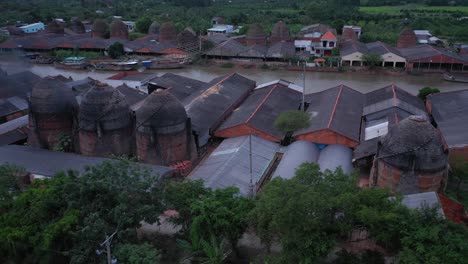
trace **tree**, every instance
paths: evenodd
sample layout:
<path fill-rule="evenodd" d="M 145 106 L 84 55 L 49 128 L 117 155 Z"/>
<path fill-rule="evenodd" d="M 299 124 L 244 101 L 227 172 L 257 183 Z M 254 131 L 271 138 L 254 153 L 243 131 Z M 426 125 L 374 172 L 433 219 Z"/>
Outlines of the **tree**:
<path fill-rule="evenodd" d="M 303 111 L 297 110 L 291 110 L 281 113 L 279 116 L 275 121 L 275 125 L 276 129 L 285 134 L 290 132 L 294 132 L 301 129 L 306 128 L 310 125 L 310 118 L 309 114 Z"/>
<path fill-rule="evenodd" d="M 373 69 L 376 67 L 381 65 L 383 60 L 381 56 L 379 54 L 373 53 L 368 53 L 363 55 L 362 56 L 362 60 L 369 69 Z"/>
<path fill-rule="evenodd" d="M 0 206 L 3 202 L 6 205 L 24 188 L 23 177 L 27 175 L 27 174 L 24 168 L 20 167 L 10 164 L 0 165 Z M 1 212 L 1 206 L 0 209 Z"/>
<path fill-rule="evenodd" d="M 100 248 L 99 244 L 105 239 L 105 235 L 118 231 L 113 239 L 113 246 L 137 242 L 136 231 L 143 221 L 150 223 L 156 222 L 162 211 L 159 186 L 156 184 L 160 181 L 146 169 L 123 160 L 114 162 L 105 162 L 98 166 L 88 168 L 80 177 L 74 172 L 62 173 L 52 178 L 38 182 L 17 196 L 0 216 L 0 260 L 12 260 L 17 263 L 94 263 L 106 257 L 96 255 L 95 250 Z"/>
<path fill-rule="evenodd" d="M 452 173 L 456 181 L 455 192 L 456 198 L 459 200 L 463 199 L 461 193 L 462 189 L 461 187 L 463 183 L 467 183 L 468 181 L 468 161 L 466 161 L 461 158 L 455 160 L 452 169 Z"/>
<path fill-rule="evenodd" d="M 124 244 L 120 245 L 115 249 L 114 253 L 119 263 L 134 264 L 158 264 L 160 260 L 160 256 L 157 250 L 148 243 L 141 244 Z"/>
<path fill-rule="evenodd" d="M 123 44 L 119 42 L 116 42 L 114 43 L 108 47 L 108 53 L 111 58 L 115 59 L 123 55 L 124 55 L 124 49 Z"/>
<path fill-rule="evenodd" d="M 205 196 L 209 194 L 210 190 L 205 188 L 201 180 L 191 181 L 177 182 L 169 183 L 166 188 L 164 193 L 166 206 L 169 209 L 177 210 L 178 214 L 176 217 L 171 217 L 170 220 L 172 222 L 176 225 L 181 225 L 181 232 L 184 233 L 189 230 L 193 220 L 192 211 L 191 207 L 194 202 L 201 200 Z"/>
<path fill-rule="evenodd" d="M 136 31 L 142 33 L 147 34 L 148 32 L 148 30 L 152 22 L 151 18 L 145 16 L 143 17 L 142 17 L 137 20 L 135 25 Z"/>
<path fill-rule="evenodd" d="M 348 232 L 351 227 L 344 217 L 340 217 L 345 209 L 342 203 L 349 199 L 350 194 L 358 192 L 354 178 L 341 172 L 342 170 L 321 172 L 316 164 L 306 163 L 299 167 L 294 178 L 289 180 L 275 178 L 265 186 L 260 194 L 255 207 L 251 214 L 251 219 L 256 232 L 268 247 L 277 238 L 281 243 L 283 249 L 281 258 L 283 263 L 311 263 L 324 256 L 332 249 L 340 235 Z"/>
<path fill-rule="evenodd" d="M 429 87 L 425 87 L 421 89 L 420 88 L 418 95 L 419 98 L 425 102 L 428 95 L 435 93 L 439 93 L 441 91 L 437 88 Z"/>

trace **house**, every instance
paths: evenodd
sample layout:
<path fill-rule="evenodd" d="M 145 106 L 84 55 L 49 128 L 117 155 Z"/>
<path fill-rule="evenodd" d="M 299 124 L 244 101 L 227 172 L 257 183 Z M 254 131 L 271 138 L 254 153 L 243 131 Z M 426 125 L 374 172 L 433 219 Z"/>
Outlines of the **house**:
<path fill-rule="evenodd" d="M 459 91 L 445 92 L 428 95 L 426 105 L 428 111 L 431 115 L 438 129 L 442 135 L 449 150 L 450 158 L 452 162 L 459 158 L 468 159 L 468 117 L 466 113 L 468 113 L 468 90 L 463 90 Z"/>
<path fill-rule="evenodd" d="M 226 35 L 233 34 L 234 32 L 234 27 L 233 25 L 215 24 L 213 27 L 208 29 L 207 32 L 208 36 L 221 35 Z"/>
<path fill-rule="evenodd" d="M 342 32 L 343 31 L 344 33 L 346 29 L 351 29 L 355 34 L 357 40 L 360 39 L 362 32 L 362 27 L 354 25 L 345 25 L 344 24 Z"/>
<path fill-rule="evenodd" d="M 302 140 L 325 145 L 341 144 L 353 148 L 359 144 L 360 122 L 362 113 L 362 109 L 364 101 L 364 95 L 344 85 L 340 85 L 320 92 L 306 95 L 305 100 L 308 105 L 306 111 L 311 117 L 309 127 L 295 132 L 292 136 L 297 140 Z"/>
<path fill-rule="evenodd" d="M 442 42 L 439 38 L 435 37 L 431 34 L 429 30 L 414 30 L 414 32 L 416 36 L 418 44 L 424 44 L 437 45 L 442 43 Z"/>
<path fill-rule="evenodd" d="M 369 53 L 377 54 L 381 56 L 382 62 L 382 67 L 401 68 L 405 68 L 406 66 L 406 60 L 402 55 L 399 50 L 379 41 L 375 42 L 365 44 Z"/>
<path fill-rule="evenodd" d="M 365 97 L 362 114 L 360 137 L 360 143 L 355 149 L 353 155 L 353 159 L 359 163 L 357 164 L 366 166 L 372 162 L 372 157 L 377 153 L 377 145 L 380 137 L 385 136 L 391 128 L 398 124 L 402 120 L 412 115 L 427 117 L 426 110 L 423 101 L 416 96 L 407 92 L 399 87 L 393 84 L 368 93 L 363 96 Z"/>
<path fill-rule="evenodd" d="M 365 44 L 358 41 L 350 40 L 346 40 L 348 41 L 343 42 L 340 47 L 341 65 L 344 66 L 364 66 L 363 55 L 367 54 L 370 52 Z"/>
<path fill-rule="evenodd" d="M 216 78 L 209 83 L 208 88 L 199 94 L 195 94 L 186 99 L 188 103 L 184 106 L 192 122 L 192 130 L 194 131 L 195 141 L 198 148 L 205 146 L 213 133 L 219 126 L 232 112 L 236 108 L 240 105 L 255 87 L 255 82 L 236 73 Z"/>
<path fill-rule="evenodd" d="M 136 22 L 132 21 L 122 21 L 127 27 L 128 32 L 133 32 L 135 30 Z"/>
<path fill-rule="evenodd" d="M 36 22 L 38 23 L 35 23 L 19 27 L 23 32 L 28 34 L 33 33 L 37 33 L 37 32 L 45 30 L 45 26 L 44 23 L 40 22 Z"/>
<path fill-rule="evenodd" d="M 251 196 L 258 192 L 264 182 L 271 174 L 278 159 L 277 151 L 281 147 L 277 144 L 253 135 L 251 136 L 243 136 L 226 139 L 207 157 L 192 171 L 188 178 L 191 180 L 203 180 L 205 187 L 209 188 L 218 189 L 230 187 L 238 187 L 242 196 Z"/>
<path fill-rule="evenodd" d="M 236 108 L 233 112 L 220 126 L 213 134 L 218 137 L 227 138 L 237 137 L 252 134 L 267 140 L 275 142 L 279 142 L 283 139 L 285 135 L 276 129 L 274 125 L 275 121 L 281 113 L 290 110 L 297 110 L 300 108 L 302 95 L 302 88 L 295 85 L 289 82 L 281 80 L 278 80 L 257 86 L 254 91 L 250 94 L 240 106 Z"/>
<path fill-rule="evenodd" d="M 337 34 L 335 29 L 333 29 L 326 25 L 322 24 L 315 24 L 302 28 L 298 35 L 301 36 L 295 39 L 294 44 L 297 51 L 305 51 L 315 56 L 331 56 L 332 50 L 333 48 L 337 47 Z"/>

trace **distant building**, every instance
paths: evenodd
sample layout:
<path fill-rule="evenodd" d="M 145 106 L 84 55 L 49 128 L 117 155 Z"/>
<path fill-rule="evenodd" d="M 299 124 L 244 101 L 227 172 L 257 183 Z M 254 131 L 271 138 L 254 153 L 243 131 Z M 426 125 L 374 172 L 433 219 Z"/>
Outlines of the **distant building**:
<path fill-rule="evenodd" d="M 36 23 L 30 24 L 29 25 L 21 26 L 20 28 L 23 32 L 28 34 L 31 33 L 36 33 L 40 31 L 45 30 L 45 26 L 44 23 L 40 22 Z"/>
<path fill-rule="evenodd" d="M 207 30 L 207 32 L 208 36 L 219 35 L 223 35 L 230 34 L 234 33 L 234 26 L 232 25 L 217 24 L 213 27 Z"/>
<path fill-rule="evenodd" d="M 128 32 L 133 32 L 135 29 L 136 22 L 132 21 L 121 21 L 127 26 Z"/>
<path fill-rule="evenodd" d="M 218 17 L 213 17 L 211 20 L 212 25 L 223 25 L 225 21 L 224 17 L 216 16 Z"/>
<path fill-rule="evenodd" d="M 343 33 L 344 33 L 346 29 L 350 29 L 355 33 L 356 39 L 360 39 L 360 37 L 362 33 L 362 27 L 353 25 L 346 25 L 344 26 L 343 27 Z"/>
<path fill-rule="evenodd" d="M 302 28 L 298 35 L 301 36 L 297 38 L 294 43 L 297 51 L 305 51 L 315 56 L 331 56 L 332 49 L 336 47 L 338 43 L 336 30 L 332 28 L 327 25 L 321 24 L 315 24 Z"/>
<path fill-rule="evenodd" d="M 414 32 L 416 36 L 418 44 L 423 44 L 438 45 L 442 43 L 442 41 L 438 38 L 432 35 L 429 30 L 414 30 Z"/>

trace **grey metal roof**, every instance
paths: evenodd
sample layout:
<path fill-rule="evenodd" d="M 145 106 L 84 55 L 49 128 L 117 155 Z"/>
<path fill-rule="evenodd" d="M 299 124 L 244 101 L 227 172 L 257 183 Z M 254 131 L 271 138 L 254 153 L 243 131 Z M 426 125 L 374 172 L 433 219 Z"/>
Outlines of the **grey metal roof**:
<path fill-rule="evenodd" d="M 295 135 L 300 135 L 318 131 L 320 130 L 329 129 L 359 143 L 359 138 L 361 118 L 364 99 L 364 95 L 344 85 L 340 85 L 320 92 L 306 95 L 305 101 L 309 103 L 307 111 L 311 117 L 310 126 L 307 128 L 296 132 Z"/>
<path fill-rule="evenodd" d="M 427 44 L 421 44 L 423 45 L 418 45 L 410 47 L 404 48 L 399 48 L 400 53 L 410 62 L 416 62 L 420 59 L 430 58 L 436 56 L 444 56 L 450 58 L 455 63 L 468 63 L 468 61 L 464 58 L 455 53 L 449 51 L 442 48 L 438 48 Z"/>
<path fill-rule="evenodd" d="M 166 73 L 161 76 L 154 78 L 150 80 L 151 85 L 154 85 L 161 88 L 166 89 L 180 101 L 185 105 L 189 102 L 184 101 L 192 95 L 198 94 L 206 90 L 208 87 L 207 83 L 194 79 L 171 73 Z"/>
<path fill-rule="evenodd" d="M 463 147 L 468 145 L 468 90 L 461 90 L 463 91 L 458 91 L 438 93 L 429 95 L 428 99 L 432 108 L 432 115 L 446 142 L 449 147 Z"/>
<path fill-rule="evenodd" d="M 147 94 L 138 90 L 134 88 L 129 87 L 125 84 L 122 85 L 115 88 L 123 94 L 127 101 L 130 106 L 132 106 L 143 100 L 144 98 L 148 96 Z"/>
<path fill-rule="evenodd" d="M 241 53 L 249 49 L 245 46 L 234 39 L 230 39 L 220 44 L 207 52 L 206 51 L 206 55 L 211 56 L 235 57 L 236 57 Z"/>
<path fill-rule="evenodd" d="M 301 103 L 302 93 L 288 87 L 289 85 L 279 82 L 264 87 L 255 89 L 243 103 L 237 108 L 233 112 L 219 128 L 218 130 L 222 130 L 231 128 L 245 123 L 256 129 L 260 130 L 270 135 L 281 139 L 285 135 L 275 128 L 274 123 L 278 116 L 283 112 L 290 110 L 297 110 Z"/>
<path fill-rule="evenodd" d="M 238 57 L 255 58 L 265 58 L 266 54 L 268 49 L 267 46 L 261 45 L 254 45 L 248 47 L 244 50 L 238 53 L 237 55 Z"/>
<path fill-rule="evenodd" d="M 405 195 L 403 197 L 401 204 L 411 209 L 421 209 L 427 207 L 433 208 L 434 207 L 438 208 L 437 212 L 440 216 L 444 217 L 443 208 L 442 210 L 442 205 L 438 197 L 436 192 L 423 192 L 425 193 L 420 193 Z"/>
<path fill-rule="evenodd" d="M 214 80 L 209 84 L 210 88 L 209 88 L 199 95 L 191 100 L 185 107 L 187 114 L 191 119 L 192 123 L 192 129 L 199 135 L 199 142 L 202 147 L 204 145 L 209 141 L 210 135 L 221 123 L 243 100 L 255 86 L 255 81 L 249 79 L 237 74 L 232 74 L 227 76 L 223 76 Z"/>
<path fill-rule="evenodd" d="M 391 107 L 397 107 L 415 115 L 426 115 L 426 109 L 422 100 L 406 91 L 393 84 L 382 88 L 365 94 L 365 105 L 363 109 L 363 115 L 367 115 L 387 109 Z"/>
<path fill-rule="evenodd" d="M 291 58 L 295 56 L 295 48 L 294 43 L 285 41 L 279 41 L 274 44 L 268 48 L 266 55 L 267 58 Z"/>
<path fill-rule="evenodd" d="M 398 56 L 402 56 L 399 50 L 384 43 L 380 41 L 375 41 L 377 42 L 367 43 L 366 46 L 369 51 L 369 52 L 374 53 L 379 55 L 383 55 L 388 53 L 392 53 L 398 55 Z"/>
<path fill-rule="evenodd" d="M 28 115 L 25 115 L 7 122 L 2 124 L 0 124 L 0 146 L 4 145 L 8 145 L 16 142 L 20 140 L 24 140 L 28 137 L 27 136 Z"/>
<path fill-rule="evenodd" d="M 339 166 L 344 173 L 348 174 L 352 173 L 353 169 L 352 162 L 352 150 L 348 147 L 341 145 L 329 145 L 321 150 L 317 162 L 319 165 L 321 171 L 329 170 L 334 172 Z"/>
<path fill-rule="evenodd" d="M 53 177 L 57 173 L 61 171 L 74 170 L 78 171 L 80 173 L 84 172 L 87 166 L 95 166 L 109 159 L 85 156 L 71 153 L 58 152 L 35 148 L 28 146 L 9 145 L 9 146 L 0 146 L 0 164 L 6 164 L 4 163 L 14 164 L 23 167 L 30 173 L 49 177 Z M 159 175 L 164 177 L 171 173 L 173 169 L 168 167 L 136 163 L 147 168 L 151 171 L 152 175 Z"/>
<path fill-rule="evenodd" d="M 28 71 L 24 71 L 26 72 L 21 72 L 5 76 L 0 76 L 0 98 L 7 98 L 17 96 L 23 98 L 27 98 L 28 94 L 32 92 L 32 87 L 42 78 Z"/>
<path fill-rule="evenodd" d="M 365 44 L 361 42 L 353 40 L 348 40 L 340 44 L 340 55 L 342 56 L 346 56 L 352 54 L 356 52 L 361 52 L 359 53 L 365 54 L 369 53 L 369 50 Z"/>
<path fill-rule="evenodd" d="M 188 179 L 195 180 L 202 179 L 206 187 L 217 189 L 231 186 L 238 187 L 242 195 L 246 196 L 250 194 L 251 190 L 250 179 L 250 136 L 241 136 L 243 137 L 230 138 L 225 140 L 206 158 L 193 170 Z M 273 160 L 279 147 L 279 145 L 255 136 L 251 136 L 252 170 L 252 179 L 253 184 L 258 183 Z"/>
<path fill-rule="evenodd" d="M 297 168 L 302 164 L 306 162 L 309 163 L 316 163 L 318 159 L 319 155 L 319 150 L 315 144 L 311 142 L 305 141 L 296 141 L 289 145 L 280 162 L 276 170 L 272 175 L 274 177 L 280 177 L 286 179 L 290 179 L 294 177 Z"/>
<path fill-rule="evenodd" d="M 13 96 L 15 97 L 11 97 L 3 99 L 0 98 L 0 117 L 9 115 L 10 114 L 28 109 L 28 104 L 26 100 L 17 96 Z"/>

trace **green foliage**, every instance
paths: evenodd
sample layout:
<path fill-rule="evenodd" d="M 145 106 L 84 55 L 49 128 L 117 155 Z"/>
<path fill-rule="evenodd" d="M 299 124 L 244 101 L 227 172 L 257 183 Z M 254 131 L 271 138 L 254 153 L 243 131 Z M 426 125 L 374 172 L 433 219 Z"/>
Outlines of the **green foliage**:
<path fill-rule="evenodd" d="M 129 35 L 129 40 L 132 41 L 139 38 L 146 36 L 146 34 L 137 32 L 130 32 Z"/>
<path fill-rule="evenodd" d="M 113 253 L 117 258 L 119 263 L 134 264 L 156 264 L 160 263 L 160 256 L 158 251 L 148 243 L 141 244 L 123 244 L 118 246 Z"/>
<path fill-rule="evenodd" d="M 0 36 L 0 43 L 2 43 L 6 41 L 7 39 L 8 41 L 8 37 L 6 36 Z"/>
<path fill-rule="evenodd" d="M 107 51 L 109 56 L 114 59 L 115 59 L 123 55 L 124 55 L 124 48 L 123 44 L 119 42 L 116 42 L 114 43 L 108 47 Z"/>
<path fill-rule="evenodd" d="M 310 118 L 309 114 L 303 111 L 297 110 L 290 110 L 292 111 L 287 111 L 280 114 L 280 115 L 275 121 L 275 128 L 285 134 L 289 132 L 293 132 L 301 129 L 309 127 L 310 123 Z"/>
<path fill-rule="evenodd" d="M 437 88 L 429 87 L 425 87 L 421 89 L 420 88 L 418 95 L 419 98 L 425 102 L 428 95 L 435 93 L 439 93 L 441 91 Z"/>
<path fill-rule="evenodd" d="M 211 5 L 212 1 L 208 0 L 173 0 L 174 4 L 177 5 L 187 7 L 205 7 Z"/>
<path fill-rule="evenodd" d="M 53 149 L 56 151 L 68 152 L 72 152 L 73 150 L 73 143 L 70 135 L 60 132 L 57 136 L 56 143 Z"/>
<path fill-rule="evenodd" d="M 187 231 L 192 223 L 193 219 L 191 211 L 191 205 L 197 201 L 201 199 L 209 193 L 209 190 L 203 186 L 203 182 L 199 180 L 200 181 L 187 181 L 180 183 L 169 183 L 165 190 L 165 196 L 166 208 L 175 210 L 179 213 L 177 217 L 171 217 L 170 220 L 172 222 L 176 225 L 181 225 L 183 233 Z"/>
<path fill-rule="evenodd" d="M 8 204 L 24 187 L 23 181 L 23 177 L 27 175 L 27 173 L 24 168 L 20 167 L 10 164 L 5 164 L 0 166 L 0 212 L 3 204 Z"/>
<path fill-rule="evenodd" d="M 234 64 L 232 63 L 223 63 L 221 66 L 221 68 L 233 68 L 234 66 Z"/>
<path fill-rule="evenodd" d="M 136 21 L 135 26 L 136 31 L 140 33 L 147 34 L 149 28 L 152 23 L 152 19 L 150 17 L 144 16 L 145 17 L 141 17 Z"/>
<path fill-rule="evenodd" d="M 152 223 L 156 222 L 162 211 L 160 195 L 161 191 L 156 189 L 155 185 L 158 181 L 157 177 L 151 176 L 147 170 L 126 161 L 106 162 L 98 166 L 89 168 L 78 178 L 73 172 L 59 174 L 52 179 L 40 181 L 20 194 L 5 207 L 7 210 L 0 215 L 0 261 L 13 260 L 17 263 L 60 263 L 64 262 L 81 263 L 90 263 L 97 262 L 100 257 L 95 254 L 96 246 L 105 239 L 105 235 L 118 231 L 113 242 L 115 246 L 136 242 L 136 230 L 140 225 L 141 221 Z"/>
<path fill-rule="evenodd" d="M 383 61 L 382 57 L 378 54 L 374 53 L 370 53 L 362 55 L 362 59 L 365 65 L 370 69 L 374 69 L 374 68 L 382 65 L 382 61 Z"/>

